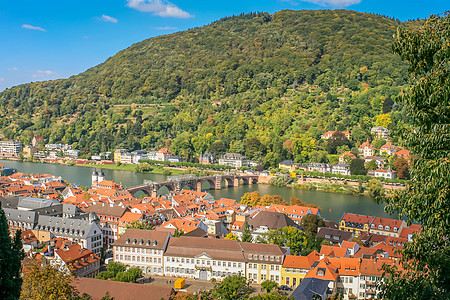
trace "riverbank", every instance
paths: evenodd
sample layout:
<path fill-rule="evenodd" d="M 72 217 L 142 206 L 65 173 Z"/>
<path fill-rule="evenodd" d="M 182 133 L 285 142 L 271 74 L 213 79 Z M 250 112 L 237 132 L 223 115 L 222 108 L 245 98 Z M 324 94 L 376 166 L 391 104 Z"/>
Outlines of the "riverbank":
<path fill-rule="evenodd" d="M 165 167 L 155 166 L 153 166 L 151 170 L 144 172 L 137 172 L 135 168 L 139 165 L 129 164 L 125 164 L 117 165 L 113 164 L 109 165 L 85 164 L 74 164 L 74 166 L 83 167 L 84 167 L 113 170 L 123 171 L 127 171 L 145 174 L 145 173 L 149 173 L 165 175 L 180 175 L 185 174 L 185 170 L 181 169 Z"/>

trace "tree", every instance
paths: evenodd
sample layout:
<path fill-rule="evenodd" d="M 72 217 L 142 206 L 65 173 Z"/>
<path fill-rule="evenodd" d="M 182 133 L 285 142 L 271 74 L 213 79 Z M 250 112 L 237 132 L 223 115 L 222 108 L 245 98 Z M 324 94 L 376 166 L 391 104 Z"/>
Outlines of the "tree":
<path fill-rule="evenodd" d="M 378 197 L 383 195 L 384 194 L 384 190 L 383 185 L 381 181 L 376 179 L 371 179 L 368 183 L 368 191 L 370 196 L 373 197 Z"/>
<path fill-rule="evenodd" d="M 383 102 L 382 110 L 383 114 L 391 113 L 394 102 L 390 97 L 387 97 Z"/>
<path fill-rule="evenodd" d="M 403 179 L 409 179 L 409 166 L 408 161 L 404 158 L 402 157 L 398 157 L 394 162 L 394 167 L 397 173 L 398 178 Z"/>
<path fill-rule="evenodd" d="M 244 224 L 243 228 L 243 232 L 241 238 L 241 242 L 246 242 L 251 243 L 253 239 L 253 238 L 250 231 L 250 227 L 247 221 Z"/>
<path fill-rule="evenodd" d="M 332 137 L 328 139 L 326 149 L 329 154 L 336 154 L 337 152 L 337 148 L 340 147 L 344 146 L 351 147 L 350 141 L 347 138 L 344 133 L 340 131 L 335 131 L 337 132 L 333 133 Z"/>
<path fill-rule="evenodd" d="M 261 197 L 258 191 L 253 191 L 255 192 L 248 192 L 244 194 L 241 198 L 241 204 L 247 205 L 252 207 L 258 205 L 259 201 L 260 201 Z"/>
<path fill-rule="evenodd" d="M 76 290 L 71 284 L 72 282 L 72 276 L 59 270 L 57 266 L 54 266 L 48 263 L 44 265 L 41 260 L 33 259 L 24 266 L 22 290 L 21 289 L 20 299 L 47 300 L 71 299 L 78 294 Z"/>
<path fill-rule="evenodd" d="M 290 204 L 288 205 L 296 205 L 306 207 L 318 208 L 320 211 L 322 210 L 321 207 L 316 205 L 307 203 L 298 198 L 294 196 L 291 196 L 290 199 Z"/>
<path fill-rule="evenodd" d="M 367 171 L 364 165 L 364 161 L 363 159 L 355 158 L 357 159 L 353 159 L 350 164 L 350 169 L 351 175 L 366 175 L 367 173 Z"/>
<path fill-rule="evenodd" d="M 321 227 L 325 226 L 325 223 L 323 219 L 319 216 L 315 214 L 311 214 L 309 213 L 303 217 L 301 221 L 301 225 L 304 230 L 305 228 L 305 231 L 314 235 L 316 235 L 319 227 Z"/>
<path fill-rule="evenodd" d="M 450 114 L 449 99 L 450 87 L 448 62 L 450 58 L 450 17 L 448 13 L 441 16 L 431 16 L 420 28 L 412 30 L 398 29 L 393 47 L 394 52 L 410 63 L 409 69 L 412 85 L 399 100 L 404 103 L 405 108 L 413 123 L 413 128 L 404 133 L 405 146 L 416 156 L 412 168 L 410 184 L 405 189 L 379 199 L 385 202 L 387 211 L 391 213 L 398 213 L 400 218 L 405 218 L 409 223 L 413 221 L 420 223 L 423 231 L 414 235 L 412 242 L 406 243 L 403 248 L 401 261 L 403 270 L 399 271 L 395 268 L 384 268 L 391 274 L 383 287 L 383 296 L 390 299 L 447 299 L 450 292 L 450 214 L 449 210 L 450 204 L 449 188 L 450 172 L 449 164 L 450 160 Z"/>
<path fill-rule="evenodd" d="M 286 200 L 282 197 L 278 195 L 273 195 L 265 194 L 260 200 L 258 204 L 258 205 L 265 206 L 269 206 L 272 204 L 274 204 L 287 205 L 287 204 Z"/>
<path fill-rule="evenodd" d="M 281 229 L 271 230 L 266 233 L 259 236 L 257 240 L 258 243 L 265 243 L 278 245 L 284 247 L 289 247 L 292 255 L 299 255 L 307 246 L 307 237 L 299 228 L 288 226 Z"/>
<path fill-rule="evenodd" d="M 17 299 L 19 298 L 22 281 L 20 274 L 21 266 L 21 261 L 24 257 L 20 230 L 16 231 L 13 241 L 10 239 L 8 226 L 5 214 L 2 208 L 0 206 L 0 299 Z"/>
<path fill-rule="evenodd" d="M 278 284 L 274 281 L 270 280 L 266 280 L 261 283 L 261 287 L 266 290 L 267 294 L 278 287 Z"/>
<path fill-rule="evenodd" d="M 269 293 L 262 294 L 249 298 L 252 300 L 287 300 L 290 299 L 286 296 L 278 294 L 278 292 L 271 292 Z"/>
<path fill-rule="evenodd" d="M 127 229 L 131 228 L 134 229 L 153 230 L 155 229 L 155 228 L 153 224 L 149 221 L 141 220 L 139 221 L 134 221 L 126 226 Z"/>
<path fill-rule="evenodd" d="M 174 234 L 173 236 L 176 237 L 180 237 L 184 235 L 185 233 L 185 232 L 181 230 L 175 229 Z"/>
<path fill-rule="evenodd" d="M 377 116 L 376 121 L 376 126 L 379 126 L 387 128 L 391 122 L 392 122 L 391 117 L 389 113 L 385 113 L 387 114 L 382 114 Z"/>
<path fill-rule="evenodd" d="M 252 290 L 247 282 L 246 278 L 240 275 L 236 275 L 234 276 L 230 276 L 226 277 L 222 282 L 216 285 L 213 289 L 212 295 L 217 299 L 232 300 L 241 300 L 247 299 L 252 292 Z"/>
<path fill-rule="evenodd" d="M 225 237 L 225 239 L 232 240 L 238 240 L 238 237 L 231 232 Z"/>
<path fill-rule="evenodd" d="M 370 160 L 366 165 L 366 169 L 370 171 L 373 171 L 377 169 L 378 167 L 377 161 L 374 159 L 372 160 Z"/>

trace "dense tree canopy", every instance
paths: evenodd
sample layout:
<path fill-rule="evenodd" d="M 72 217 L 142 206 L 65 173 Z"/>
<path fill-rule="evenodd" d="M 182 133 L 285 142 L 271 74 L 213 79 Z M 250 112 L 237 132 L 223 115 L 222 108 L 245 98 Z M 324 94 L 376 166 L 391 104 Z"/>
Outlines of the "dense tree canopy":
<path fill-rule="evenodd" d="M 402 23 L 382 16 L 342 10 L 282 11 L 271 15 L 267 13 L 253 13 L 221 19 L 206 26 L 142 41 L 120 52 L 103 63 L 80 74 L 66 79 L 20 85 L 0 93 L 0 128 L 6 139 L 17 138 L 29 144 L 33 135 L 41 135 L 47 143 L 61 142 L 72 144 L 86 155 L 122 148 L 130 150 L 156 148 L 166 146 L 173 152 L 192 162 L 196 160 L 198 154 L 209 151 L 217 157 L 228 151 L 240 153 L 268 167 L 275 167 L 283 160 L 290 159 L 300 162 L 308 161 L 314 152 L 313 159 L 322 161 L 326 144 L 320 142 L 320 136 L 325 130 L 352 131 L 351 143 L 358 143 L 370 136 L 370 127 L 374 125 L 379 115 L 389 108 L 389 99 L 396 99 L 407 82 L 407 66 L 389 50 L 396 27 L 411 27 L 411 22 Z M 394 133 L 408 121 L 401 104 L 393 104 L 389 113 L 391 121 L 388 128 Z"/>
<path fill-rule="evenodd" d="M 406 145 L 416 157 L 411 172 L 411 185 L 405 189 L 385 198 L 388 212 L 398 213 L 409 222 L 416 221 L 422 225 L 422 231 L 414 235 L 413 241 L 404 245 L 402 256 L 404 272 L 394 273 L 394 277 L 389 280 L 384 287 L 385 297 L 392 299 L 447 299 L 450 292 L 450 174 L 450 107 L 449 103 L 450 87 L 450 16 L 446 14 L 442 16 L 431 16 L 422 27 L 415 30 L 405 30 L 400 27 L 395 37 L 394 51 L 410 64 L 411 86 L 401 99 L 413 121 L 414 131 L 405 131 Z"/>
<path fill-rule="evenodd" d="M 21 272 L 21 261 L 24 257 L 24 253 L 22 245 L 21 232 L 20 230 L 16 231 L 15 237 L 11 241 L 6 217 L 2 208 L 0 206 L 0 299 L 18 299 L 19 297 L 22 283 Z"/>

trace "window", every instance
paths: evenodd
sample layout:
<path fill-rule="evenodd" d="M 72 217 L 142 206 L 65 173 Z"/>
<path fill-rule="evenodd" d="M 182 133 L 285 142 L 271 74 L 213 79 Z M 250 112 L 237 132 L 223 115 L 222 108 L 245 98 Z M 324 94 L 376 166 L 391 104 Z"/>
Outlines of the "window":
<path fill-rule="evenodd" d="M 251 260 L 253 256 L 254 255 L 250 254 L 248 256 L 249 260 Z"/>
<path fill-rule="evenodd" d="M 279 275 L 275 275 L 277 276 L 275 277 L 277 282 L 279 281 Z"/>
<path fill-rule="evenodd" d="M 286 277 L 286 285 L 290 285 L 290 278 L 288 277 Z"/>
<path fill-rule="evenodd" d="M 350 277 L 349 279 L 349 283 L 353 283 L 353 277 Z"/>
<path fill-rule="evenodd" d="M 279 271 L 279 268 L 281 267 L 277 266 L 276 267 L 276 271 Z"/>

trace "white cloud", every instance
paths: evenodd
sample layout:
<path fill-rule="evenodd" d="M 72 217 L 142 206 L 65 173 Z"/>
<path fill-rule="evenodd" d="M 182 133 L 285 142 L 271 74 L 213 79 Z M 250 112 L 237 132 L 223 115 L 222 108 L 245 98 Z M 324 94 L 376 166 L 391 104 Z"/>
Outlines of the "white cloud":
<path fill-rule="evenodd" d="M 4 79 L 3 77 L 0 77 L 0 82 L 5 80 Z"/>
<path fill-rule="evenodd" d="M 179 27 L 167 26 L 162 26 L 158 27 L 155 27 L 155 29 L 160 30 L 177 30 L 178 28 Z"/>
<path fill-rule="evenodd" d="M 33 26 L 28 24 L 24 24 L 20 27 L 27 29 L 42 31 L 43 32 L 47 32 L 46 30 L 40 27 Z"/>
<path fill-rule="evenodd" d="M 163 17 L 186 18 L 194 17 L 189 12 L 184 11 L 177 6 L 170 2 L 166 0 L 127 0 L 127 7 L 133 8 L 142 12 L 150 12 L 156 15 Z"/>
<path fill-rule="evenodd" d="M 33 74 L 32 75 L 33 78 L 46 77 L 53 76 L 57 75 L 57 73 L 53 71 L 47 70 L 38 70 Z"/>
<path fill-rule="evenodd" d="M 9 71 L 18 71 L 20 70 L 16 67 L 11 67 L 13 68 L 8 68 Z"/>
<path fill-rule="evenodd" d="M 299 1 L 312 3 L 327 7 L 345 7 L 360 3 L 362 1 L 360 0 L 299 0 Z M 293 4 L 299 4 L 294 0 L 283 0 L 283 1 L 292 3 Z"/>
<path fill-rule="evenodd" d="M 100 18 L 100 20 L 107 22 L 116 23 L 119 21 L 115 18 L 107 15 L 102 15 Z"/>

